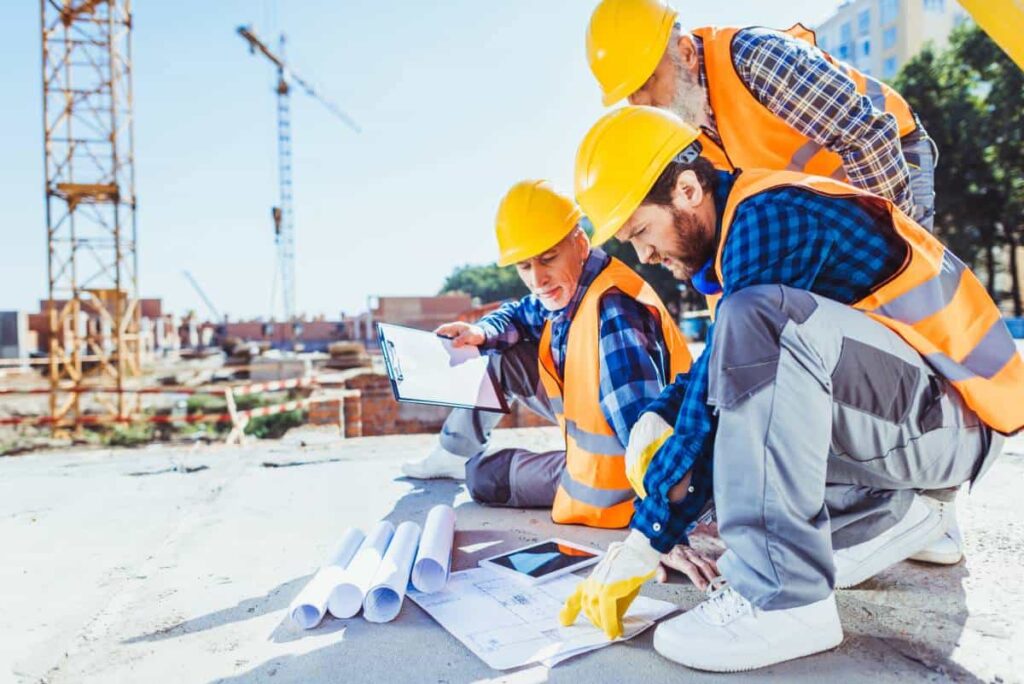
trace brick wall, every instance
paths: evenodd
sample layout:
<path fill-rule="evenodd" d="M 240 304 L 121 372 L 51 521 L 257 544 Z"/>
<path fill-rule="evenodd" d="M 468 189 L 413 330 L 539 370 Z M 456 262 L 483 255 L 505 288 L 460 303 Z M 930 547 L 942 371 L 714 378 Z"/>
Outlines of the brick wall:
<path fill-rule="evenodd" d="M 343 417 L 347 437 L 423 433 L 437 433 L 451 410 L 445 407 L 397 402 L 394 398 L 389 379 L 386 374 L 369 370 L 344 381 L 347 396 L 312 405 L 309 414 L 310 422 L 316 424 L 340 424 Z M 503 418 L 498 427 L 537 427 L 551 425 L 519 404 L 514 404 L 509 414 Z"/>

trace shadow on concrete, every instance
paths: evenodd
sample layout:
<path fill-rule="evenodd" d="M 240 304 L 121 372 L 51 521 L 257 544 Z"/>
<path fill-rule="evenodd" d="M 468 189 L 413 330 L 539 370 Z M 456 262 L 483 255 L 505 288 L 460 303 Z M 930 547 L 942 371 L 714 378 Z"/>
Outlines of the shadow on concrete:
<path fill-rule="evenodd" d="M 839 592 L 841 617 L 847 637 L 840 649 L 847 650 L 870 649 L 870 643 L 877 644 L 881 650 L 911 666 L 917 665 L 919 674 L 962 682 L 980 682 L 984 681 L 953 660 L 953 653 L 960 644 L 969 614 L 966 599 L 965 581 L 970 574 L 963 560 L 955 566 L 941 566 L 907 561 L 887 570 L 878 576 L 851 589 Z"/>
<path fill-rule="evenodd" d="M 976 682 L 980 679 L 952 660 L 968 618 L 964 582 L 968 575 L 967 566 L 940 567 L 905 562 L 852 590 L 839 592 L 841 614 L 847 638 L 835 651 L 732 677 L 738 681 L 760 681 L 764 679 L 819 681 L 826 679 L 872 682 L 922 678 Z M 500 681 L 504 674 L 491 670 L 410 601 L 406 601 L 397 619 L 388 624 L 371 624 L 359 617 L 347 620 L 328 618 L 315 630 L 303 631 L 291 624 L 287 615 L 268 637 L 277 644 L 330 635 L 331 642 L 307 653 L 275 657 L 217 682 L 336 682 L 343 674 L 360 681 Z M 492 509 L 468 501 L 456 506 L 460 528 L 456 534 L 452 570 L 471 568 L 481 559 L 554 535 L 602 546 L 622 534 L 570 526 L 555 527 L 544 510 Z M 657 656 L 652 649 L 650 631 L 630 642 L 598 651 L 543 672 L 529 681 L 660 681 L 681 676 L 691 681 L 720 681 L 716 676 L 687 670 Z M 131 639 L 128 643 L 171 638 L 284 609 L 310 577 L 306 576 L 285 582 L 265 596 L 248 599 L 231 608 L 193 619 L 155 633 Z M 408 520 L 422 523 L 431 506 L 454 503 L 464 491 L 461 482 L 404 480 L 412 485 L 384 518 L 396 524 Z M 678 592 L 692 593 L 692 587 L 662 587 L 649 590 L 655 597 L 690 605 Z"/>
<path fill-rule="evenodd" d="M 262 596 L 247 598 L 233 606 L 187 620 L 151 633 L 126 639 L 121 643 L 128 644 L 143 642 L 153 642 L 176 638 L 185 635 L 217 628 L 229 624 L 252 619 L 287 607 L 295 594 L 311 579 L 312 575 L 305 575 L 281 584 Z"/>

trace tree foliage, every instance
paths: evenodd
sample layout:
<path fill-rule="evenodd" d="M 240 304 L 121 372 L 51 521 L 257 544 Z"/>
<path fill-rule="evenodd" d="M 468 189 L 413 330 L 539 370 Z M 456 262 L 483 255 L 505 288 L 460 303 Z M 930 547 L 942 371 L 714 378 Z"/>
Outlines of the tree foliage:
<path fill-rule="evenodd" d="M 523 297 L 528 291 L 513 267 L 499 267 L 494 263 L 483 265 L 465 265 L 457 267 L 446 279 L 440 291 L 440 294 L 460 292 L 479 298 L 482 303 Z"/>
<path fill-rule="evenodd" d="M 928 47 L 905 64 L 893 85 L 907 100 L 940 150 L 935 177 L 936 201 L 936 234 L 961 257 L 984 274 L 987 286 L 997 301 L 996 276 L 1000 267 L 998 255 L 1005 252 L 1009 257 L 1015 315 L 1021 315 L 1016 268 L 1016 246 L 1020 244 L 1024 234 L 1024 73 L 977 27 L 968 24 L 954 31 L 947 49 L 940 52 Z"/>

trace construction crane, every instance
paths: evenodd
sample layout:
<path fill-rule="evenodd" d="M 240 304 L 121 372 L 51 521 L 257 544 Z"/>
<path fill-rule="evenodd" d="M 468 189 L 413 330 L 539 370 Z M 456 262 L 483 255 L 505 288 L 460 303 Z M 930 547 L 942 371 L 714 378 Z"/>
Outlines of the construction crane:
<path fill-rule="evenodd" d="M 280 36 L 280 54 L 276 54 L 247 26 L 240 26 L 236 31 L 248 44 L 252 53 L 259 52 L 277 68 L 277 99 L 279 202 L 271 211 L 274 227 L 284 315 L 286 321 L 293 321 L 296 315 L 294 222 L 292 204 L 292 152 L 290 98 L 291 83 L 297 85 L 356 133 L 360 132 L 360 128 L 353 119 L 332 102 L 321 96 L 311 84 L 293 71 L 284 60 L 284 34 Z"/>
<path fill-rule="evenodd" d="M 213 321 L 217 324 L 223 323 L 223 318 L 220 313 L 201 287 L 198 282 L 188 270 L 183 270 L 182 273 L 205 304 L 213 317 Z"/>

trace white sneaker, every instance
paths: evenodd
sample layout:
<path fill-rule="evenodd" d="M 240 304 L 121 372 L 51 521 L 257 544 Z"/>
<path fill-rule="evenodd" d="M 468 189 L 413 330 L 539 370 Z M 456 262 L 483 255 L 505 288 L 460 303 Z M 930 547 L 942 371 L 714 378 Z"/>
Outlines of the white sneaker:
<path fill-rule="evenodd" d="M 654 636 L 654 647 L 662 656 L 691 668 L 717 672 L 738 672 L 759 668 L 832 649 L 842 642 L 843 634 L 833 593 L 823 600 L 805 606 L 762 612 L 730 587 L 721 585 L 722 578 L 717 578 L 708 589 L 709 598 L 691 610 L 657 627 Z"/>
<path fill-rule="evenodd" d="M 955 501 L 944 502 L 926 498 L 926 502 L 934 507 L 938 507 L 947 521 L 947 528 L 944 534 L 931 544 L 920 551 L 910 556 L 909 560 L 941 565 L 953 565 L 959 562 L 963 556 L 963 543 L 956 517 Z"/>
<path fill-rule="evenodd" d="M 895 564 L 923 550 L 939 539 L 946 530 L 947 524 L 941 507 L 929 505 L 922 496 L 916 495 L 905 516 L 897 523 L 874 539 L 834 552 L 835 572 L 835 588 L 848 588 L 863 582 Z"/>
<path fill-rule="evenodd" d="M 426 457 L 415 461 L 409 461 L 401 465 L 401 471 L 405 476 L 416 479 L 439 479 L 444 478 L 465 480 L 465 470 L 466 458 L 459 456 L 448 451 L 438 444 Z"/>

